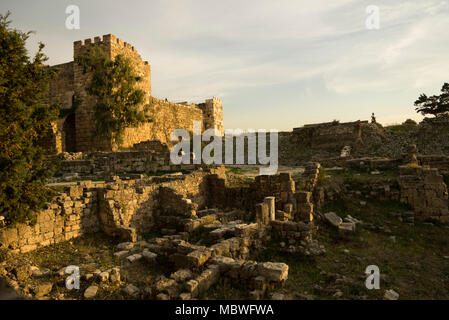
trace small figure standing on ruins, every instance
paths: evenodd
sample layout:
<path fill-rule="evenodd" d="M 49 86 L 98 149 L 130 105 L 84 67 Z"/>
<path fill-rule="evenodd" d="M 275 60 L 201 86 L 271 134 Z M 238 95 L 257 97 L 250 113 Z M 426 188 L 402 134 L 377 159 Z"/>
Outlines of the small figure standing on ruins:
<path fill-rule="evenodd" d="M 371 123 L 375 124 L 376 122 L 377 124 L 376 118 L 374 113 L 372 113 L 371 118 Z"/>

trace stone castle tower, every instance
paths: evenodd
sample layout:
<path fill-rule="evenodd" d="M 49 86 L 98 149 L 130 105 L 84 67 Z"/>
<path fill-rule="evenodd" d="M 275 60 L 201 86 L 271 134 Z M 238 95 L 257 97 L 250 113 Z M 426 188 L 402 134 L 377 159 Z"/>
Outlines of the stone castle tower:
<path fill-rule="evenodd" d="M 208 99 L 203 103 L 198 104 L 180 103 L 175 103 L 155 98 L 151 95 L 151 68 L 149 63 L 143 60 L 134 47 L 113 35 L 105 35 L 101 37 L 74 42 L 74 58 L 84 54 L 94 47 L 100 47 L 112 60 L 118 55 L 122 55 L 129 59 L 136 72 L 142 79 L 138 86 L 145 92 L 146 102 L 151 106 L 149 115 L 152 121 L 144 124 L 137 128 L 126 128 L 125 133 L 123 148 L 129 148 L 142 141 L 155 140 L 168 144 L 171 132 L 175 129 L 185 129 L 189 131 L 193 131 L 193 121 L 202 121 L 204 129 L 216 128 L 222 136 L 224 131 L 222 102 L 217 98 Z M 53 129 L 54 135 L 51 144 L 59 152 L 109 151 L 113 149 L 111 141 L 101 141 L 91 135 L 95 127 L 94 117 L 94 100 L 84 91 L 89 80 L 89 74 L 84 74 L 81 66 L 73 61 L 50 67 L 60 69 L 59 76 L 50 83 L 49 102 L 52 103 L 58 101 L 62 104 L 63 108 L 70 109 L 74 103 L 75 97 L 81 101 L 76 110 L 57 123 Z"/>

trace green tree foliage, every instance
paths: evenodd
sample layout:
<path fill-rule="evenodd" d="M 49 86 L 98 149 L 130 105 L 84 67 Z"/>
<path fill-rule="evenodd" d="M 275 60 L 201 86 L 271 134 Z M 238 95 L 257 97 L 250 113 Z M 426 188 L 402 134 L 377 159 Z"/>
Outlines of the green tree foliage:
<path fill-rule="evenodd" d="M 52 173 L 47 163 L 44 162 L 46 150 L 40 143 L 50 131 L 51 123 L 57 119 L 59 112 L 59 105 L 46 106 L 45 101 L 48 90 L 49 82 L 53 74 L 43 63 L 48 59 L 42 52 L 44 45 L 40 44 L 39 49 L 33 58 L 29 58 L 25 45 L 30 33 L 26 33 L 10 28 L 9 12 L 5 15 L 0 15 L 0 215 L 5 216 L 8 224 L 33 220 L 36 211 L 42 208 L 51 197 L 52 193 L 45 185 L 45 181 Z"/>
<path fill-rule="evenodd" d="M 136 86 L 142 79 L 135 72 L 129 60 L 122 55 L 118 55 L 112 60 L 104 51 L 97 47 L 93 47 L 87 54 L 76 57 L 76 62 L 83 67 L 84 72 L 91 72 L 91 79 L 86 89 L 87 93 L 96 100 L 94 108 L 95 130 L 95 136 L 108 139 L 118 146 L 122 145 L 123 139 L 123 135 L 126 127 L 137 127 L 143 123 L 151 121 L 146 115 L 150 105 L 145 104 L 145 92 Z"/>
<path fill-rule="evenodd" d="M 418 99 L 414 103 L 417 108 L 415 108 L 416 112 L 420 113 L 424 115 L 429 114 L 437 116 L 438 115 L 449 111 L 449 83 L 444 83 L 443 87 L 442 87 L 440 95 L 427 96 L 426 94 L 421 94 Z"/>

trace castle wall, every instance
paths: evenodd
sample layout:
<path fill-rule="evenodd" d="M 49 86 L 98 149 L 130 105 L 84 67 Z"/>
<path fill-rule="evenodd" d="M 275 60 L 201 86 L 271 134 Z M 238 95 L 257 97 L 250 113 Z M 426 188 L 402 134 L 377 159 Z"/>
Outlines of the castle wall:
<path fill-rule="evenodd" d="M 142 78 L 138 86 L 141 89 L 147 93 L 148 98 L 151 94 L 151 68 L 148 61 L 143 61 L 140 55 L 135 48 L 135 47 L 126 42 L 121 39 L 117 38 L 113 35 L 107 35 L 103 37 L 103 41 L 110 41 L 110 50 L 111 58 L 114 59 L 118 55 L 122 55 L 130 61 L 133 68 L 137 75 Z"/>
<path fill-rule="evenodd" d="M 51 67 L 52 70 L 59 70 L 58 76 L 50 82 L 49 91 L 49 104 L 55 103 L 59 101 L 62 105 L 63 108 L 70 108 L 72 105 L 72 100 L 74 93 L 74 61 L 66 63 L 57 65 Z"/>
<path fill-rule="evenodd" d="M 208 129 L 215 129 L 218 131 L 219 135 L 224 136 L 223 117 L 223 112 L 222 103 L 220 99 L 213 97 L 212 99 L 208 99 L 203 103 L 197 106 L 203 110 L 203 128 Z"/>
<path fill-rule="evenodd" d="M 163 143 L 170 144 L 170 134 L 176 129 L 184 129 L 190 132 L 193 132 L 193 121 L 202 121 L 203 115 L 202 110 L 192 105 L 184 105 L 170 102 L 151 97 L 150 98 L 150 108 L 149 115 L 152 121 L 136 128 L 128 128 L 125 130 L 123 148 L 129 148 L 137 143 L 148 140 L 157 140 Z"/>
<path fill-rule="evenodd" d="M 60 103 L 63 109 L 68 109 L 72 107 L 72 105 L 74 94 L 74 62 L 72 62 L 51 66 L 50 69 L 59 71 L 56 77 L 50 81 L 48 94 L 46 102 L 49 104 Z M 65 138 L 66 134 L 64 126 L 64 118 L 55 123 L 51 129 L 52 133 L 46 137 L 46 139 L 42 141 L 42 145 L 50 149 L 55 148 L 57 153 L 59 153 L 66 149 L 65 144 Z M 73 131 L 67 134 L 76 134 L 73 127 Z"/>
<path fill-rule="evenodd" d="M 85 54 L 94 47 L 99 47 L 113 59 L 119 54 L 129 59 L 133 68 L 142 79 L 137 85 L 145 92 L 145 102 L 150 104 L 149 116 L 154 121 L 143 124 L 137 128 L 125 128 L 123 148 L 131 148 L 134 144 L 149 140 L 155 140 L 169 144 L 170 140 L 170 135 L 173 130 L 182 128 L 193 132 L 193 121 L 202 121 L 203 129 L 216 128 L 220 134 L 223 134 L 223 126 L 222 103 L 218 98 L 208 99 L 205 103 L 198 105 L 178 104 L 151 97 L 151 68 L 148 62 L 143 60 L 135 48 L 128 43 L 112 35 L 105 35 L 101 37 L 74 42 L 74 58 Z M 106 139 L 100 139 L 92 135 L 95 127 L 94 112 L 95 100 L 87 94 L 85 89 L 91 78 L 91 74 L 83 72 L 83 68 L 74 62 L 70 62 L 52 67 L 62 69 L 59 77 L 51 82 L 49 98 L 50 102 L 60 101 L 64 108 L 71 108 L 74 96 L 81 101 L 75 113 L 75 118 L 65 125 L 63 120 L 58 124 L 59 136 L 55 138 L 58 152 L 69 151 L 69 152 L 110 151 L 116 148 Z M 66 135 L 64 129 L 75 130 Z M 66 141 L 67 135 L 70 141 Z"/>
<path fill-rule="evenodd" d="M 76 147 L 77 151 L 111 150 L 111 145 L 110 141 L 95 139 L 93 139 L 92 133 L 95 127 L 94 114 L 94 108 L 95 100 L 88 95 L 85 89 L 91 78 L 91 74 L 83 72 L 83 68 L 79 65 L 75 63 L 74 66 L 74 87 L 77 98 L 80 99 L 80 104 L 77 109 L 75 121 L 76 125 Z M 102 40 L 100 37 L 95 37 L 93 42 L 91 38 L 84 41 L 78 41 L 74 42 L 74 58 L 85 54 L 94 47 L 99 47 L 103 50 L 110 56 L 111 54 L 111 38 L 109 35 L 105 35 Z"/>

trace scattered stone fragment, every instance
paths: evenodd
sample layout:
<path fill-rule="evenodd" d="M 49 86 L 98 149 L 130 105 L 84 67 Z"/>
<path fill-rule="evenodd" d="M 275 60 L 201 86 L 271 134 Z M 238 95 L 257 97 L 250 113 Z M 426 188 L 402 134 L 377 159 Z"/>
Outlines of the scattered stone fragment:
<path fill-rule="evenodd" d="M 120 282 L 121 278 L 120 269 L 119 267 L 115 267 L 114 269 L 113 267 L 110 273 L 110 281 L 114 283 L 115 282 Z"/>
<path fill-rule="evenodd" d="M 398 300 L 399 298 L 399 294 L 393 290 L 391 289 L 387 290 L 386 290 L 384 295 L 384 299 L 389 300 Z"/>
<path fill-rule="evenodd" d="M 140 294 L 140 292 L 139 288 L 133 285 L 133 284 L 129 284 L 121 290 L 125 293 L 131 296 L 136 297 Z"/>
<path fill-rule="evenodd" d="M 363 222 L 362 221 L 355 218 L 350 215 L 346 215 L 348 216 L 344 219 L 346 223 L 347 222 L 350 222 L 355 224 L 356 225 L 363 224 Z"/>
<path fill-rule="evenodd" d="M 349 222 L 343 222 L 342 224 L 338 226 L 338 229 L 345 232 L 355 232 L 356 228 L 356 227 L 355 223 Z"/>
<path fill-rule="evenodd" d="M 285 300 L 285 296 L 283 294 L 279 293 L 273 293 L 271 297 L 271 300 Z"/>
<path fill-rule="evenodd" d="M 264 277 L 269 281 L 281 282 L 282 281 L 287 280 L 288 276 L 288 265 L 284 263 L 265 262 L 257 265 L 258 269 L 260 275 Z"/>
<path fill-rule="evenodd" d="M 332 225 L 336 227 L 339 227 L 342 223 L 342 219 L 337 215 L 333 212 L 329 212 L 324 214 L 325 219 Z"/>
<path fill-rule="evenodd" d="M 142 255 L 140 254 L 135 254 L 131 255 L 126 258 L 128 262 L 132 263 L 137 261 L 141 259 L 142 257 Z"/>
<path fill-rule="evenodd" d="M 129 251 L 127 250 L 123 250 L 123 251 L 116 252 L 115 251 L 114 256 L 121 258 L 129 254 Z"/>
<path fill-rule="evenodd" d="M 45 282 L 34 287 L 33 290 L 34 293 L 36 297 L 41 297 L 45 296 L 50 293 L 53 287 L 53 284 L 50 282 Z"/>
<path fill-rule="evenodd" d="M 86 299 L 90 299 L 94 297 L 95 297 L 98 291 L 98 286 L 90 286 L 85 290 L 84 295 L 84 296 Z"/>
<path fill-rule="evenodd" d="M 131 250 L 134 246 L 135 245 L 131 242 L 123 242 L 125 243 L 121 243 L 117 245 L 117 249 L 122 250 L 120 251 L 127 250 Z"/>
<path fill-rule="evenodd" d="M 168 300 L 170 299 L 169 296 L 163 293 L 161 293 L 157 295 L 156 298 L 158 300 Z"/>
<path fill-rule="evenodd" d="M 174 279 L 177 282 L 183 282 L 192 278 L 193 274 L 192 273 L 189 269 L 181 269 L 171 274 L 170 278 Z"/>
<path fill-rule="evenodd" d="M 337 290 L 334 294 L 333 296 L 337 298 L 339 298 L 343 296 L 343 292 L 339 290 Z"/>
<path fill-rule="evenodd" d="M 45 277 L 49 276 L 51 272 L 50 269 L 46 268 L 31 267 L 32 275 L 33 277 L 38 278 Z"/>
<path fill-rule="evenodd" d="M 172 286 L 174 286 L 176 283 L 177 282 L 173 279 L 168 279 L 163 276 L 162 275 L 156 283 L 155 283 L 154 287 L 157 292 L 161 292 L 162 291 L 166 288 Z"/>
<path fill-rule="evenodd" d="M 145 249 L 142 253 L 142 255 L 146 261 L 151 262 L 157 261 L 156 260 L 157 256 L 158 255 L 152 252 L 147 249 Z"/>
<path fill-rule="evenodd" d="M 191 294 L 189 293 L 181 293 L 179 296 L 180 300 L 191 300 Z"/>
<path fill-rule="evenodd" d="M 103 271 L 105 272 L 101 272 L 99 275 L 99 278 L 101 282 L 105 282 L 109 280 L 109 273 L 107 271 Z"/>
<path fill-rule="evenodd" d="M 84 279 L 87 281 L 88 281 L 94 277 L 94 275 L 92 273 L 88 273 L 84 275 Z"/>

